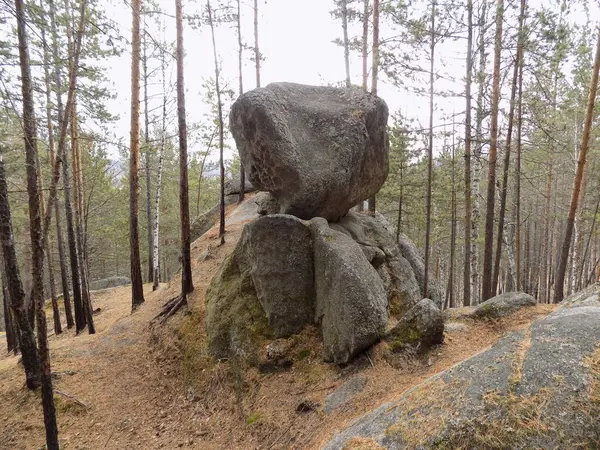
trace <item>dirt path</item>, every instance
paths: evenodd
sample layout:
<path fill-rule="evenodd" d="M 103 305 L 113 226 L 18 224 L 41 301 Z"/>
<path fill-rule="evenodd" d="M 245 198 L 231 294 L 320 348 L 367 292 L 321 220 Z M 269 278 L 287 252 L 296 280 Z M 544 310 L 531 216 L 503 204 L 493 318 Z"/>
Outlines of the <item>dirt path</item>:
<path fill-rule="evenodd" d="M 253 368 L 235 368 L 226 363 L 216 364 L 206 356 L 203 325 L 203 297 L 208 282 L 239 237 L 242 223 L 229 227 L 226 247 L 219 247 L 215 229 L 195 244 L 192 252 L 195 291 L 190 298 L 190 309 L 179 313 L 163 327 L 152 328 L 149 324 L 162 305 L 178 292 L 178 279 L 153 294 L 146 285 L 146 304 L 134 314 L 130 314 L 130 287 L 124 287 L 95 292 L 93 296 L 94 308 L 102 308 L 96 319 L 97 335 L 75 336 L 71 331 L 50 338 L 53 371 L 59 375 L 54 388 L 86 403 L 86 408 L 57 394 L 58 421 L 61 445 L 65 449 L 156 449 L 160 448 L 235 449 L 318 449 L 335 431 L 348 425 L 354 418 L 403 392 L 428 377 L 493 344 L 507 331 L 524 327 L 540 316 L 548 314 L 552 307 L 545 305 L 527 309 L 494 324 L 467 322 L 468 329 L 447 334 L 446 342 L 425 359 L 391 366 L 382 343 L 371 352 L 370 361 L 363 357 L 347 368 L 341 369 L 322 362 L 319 340 L 310 330 L 298 339 L 297 354 L 292 368 L 264 374 Z M 3 356 L 0 361 L 0 449 L 40 449 L 45 442 L 39 393 L 31 393 L 24 387 L 24 376 L 15 356 Z M 344 406 L 328 415 L 321 410 L 325 398 L 347 379 L 357 374 L 368 378 L 364 390 Z M 298 405 L 304 401 L 318 406 L 313 412 L 297 412 Z"/>

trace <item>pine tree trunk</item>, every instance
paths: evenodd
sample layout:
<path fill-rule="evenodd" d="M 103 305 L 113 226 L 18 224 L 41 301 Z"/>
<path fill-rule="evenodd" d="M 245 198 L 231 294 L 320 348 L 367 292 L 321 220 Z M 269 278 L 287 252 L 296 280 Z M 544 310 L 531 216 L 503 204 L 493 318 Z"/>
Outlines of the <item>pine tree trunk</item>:
<path fill-rule="evenodd" d="M 185 296 L 193 290 L 190 249 L 190 224 L 189 215 L 187 155 L 187 132 L 185 102 L 184 71 L 183 56 L 184 58 L 182 10 L 181 0 L 175 0 L 176 8 L 177 48 L 176 54 L 177 64 L 177 101 L 179 140 L 180 191 L 179 196 L 180 203 L 182 258 L 182 295 Z M 257 62 L 257 84 L 260 82 L 259 77 L 259 62 Z M 255 34 L 257 31 L 257 26 L 255 21 Z M 256 50 L 258 53 L 258 48 L 256 43 Z"/>
<path fill-rule="evenodd" d="M 575 216 L 577 210 L 583 174 L 585 167 L 589 144 L 589 140 L 594 112 L 595 101 L 598 85 L 598 76 L 600 68 L 600 30 L 599 32 L 596 47 L 596 51 L 588 100 L 586 116 L 583 130 L 576 175 L 575 177 L 564 240 L 562 246 L 554 288 L 554 303 L 560 303 L 564 297 L 564 282 L 567 262 L 568 260 Z"/>
<path fill-rule="evenodd" d="M 476 109 L 476 144 L 474 151 L 472 165 L 473 170 L 472 187 L 473 192 L 472 196 L 473 200 L 472 210 L 471 251 L 471 305 L 478 305 L 480 301 L 479 244 L 480 200 L 479 190 L 480 186 L 482 165 L 481 159 L 483 144 L 483 122 L 485 114 L 484 107 L 485 96 L 486 60 L 485 33 L 486 29 L 487 3 L 485 0 L 482 5 L 481 12 L 479 19 L 479 37 L 478 41 L 479 59 L 479 64 L 477 76 L 478 82 L 477 111 Z"/>
<path fill-rule="evenodd" d="M 465 213 L 464 236 L 464 261 L 463 284 L 463 306 L 471 306 L 471 257 L 472 245 L 471 240 L 472 218 L 471 156 L 471 92 L 473 61 L 472 55 L 473 49 L 473 0 L 467 0 L 467 34 L 466 80 L 465 89 L 466 106 L 465 113 L 465 173 L 464 177 L 465 183 Z"/>
<path fill-rule="evenodd" d="M 368 46 L 369 24 L 369 0 L 363 0 L 364 7 L 363 11 L 362 22 L 363 27 L 362 42 L 362 86 L 364 91 L 367 92 L 368 76 Z M 358 205 L 362 205 L 362 201 L 361 203 Z"/>
<path fill-rule="evenodd" d="M 244 92 L 243 87 L 243 46 L 241 34 L 241 15 L 240 0 L 237 0 L 237 27 L 238 49 L 238 68 L 239 90 L 240 97 Z M 239 194 L 238 203 L 240 203 L 244 200 L 245 196 L 245 170 L 243 162 L 240 157 L 240 190 Z M 202 171 L 199 176 L 202 177 Z M 200 191 L 200 184 L 199 189 Z"/>
<path fill-rule="evenodd" d="M 380 0 L 373 0 L 373 31 L 372 54 L 372 73 L 371 92 L 373 95 L 377 95 L 379 60 L 379 14 Z M 374 217 L 376 209 L 376 195 L 374 195 L 368 199 L 368 213 Z"/>
<path fill-rule="evenodd" d="M 25 302 L 25 295 L 22 284 L 16 254 L 12 223 L 3 158 L 0 155 L 0 242 L 2 246 L 2 253 L 4 264 L 3 268 L 6 275 L 11 308 L 15 322 L 19 345 L 22 356 L 22 361 L 25 371 L 27 387 L 32 390 L 36 389 L 41 385 L 40 370 L 40 363 L 34 333 L 27 315 L 27 310 Z"/>
<path fill-rule="evenodd" d="M 341 4 L 342 25 L 343 31 L 344 60 L 345 64 L 345 73 L 346 77 L 345 79 L 346 87 L 349 88 L 351 87 L 349 51 L 348 25 L 347 0 L 340 0 Z"/>
<path fill-rule="evenodd" d="M 38 176 L 37 155 L 37 132 L 33 94 L 33 85 L 31 77 L 28 47 L 27 28 L 23 0 L 15 0 L 21 76 L 23 111 L 23 122 L 27 179 L 30 232 L 32 251 L 32 274 L 33 278 L 32 299 L 35 305 L 37 334 L 40 374 L 42 390 L 42 401 L 46 434 L 46 447 L 50 450 L 59 450 L 58 431 L 54 404 L 49 351 L 47 339 L 47 331 L 43 282 L 44 245 Z"/>
<path fill-rule="evenodd" d="M 489 156 L 488 187 L 487 194 L 484 252 L 484 261 L 482 287 L 482 300 L 485 301 L 493 296 L 492 270 L 493 266 L 493 247 L 495 204 L 496 174 L 496 164 L 498 140 L 498 122 L 500 87 L 500 69 L 502 42 L 502 28 L 503 22 L 504 4 L 503 0 L 497 0 L 496 27 L 495 45 L 494 66 L 492 90 L 491 117 L 491 142 Z"/>
<path fill-rule="evenodd" d="M 256 88 L 261 87 L 260 74 L 260 53 L 259 48 L 258 25 L 258 0 L 254 0 L 254 50 L 255 66 L 256 84 Z"/>
<path fill-rule="evenodd" d="M 64 306 L 68 330 L 74 326 L 74 320 L 71 305 L 67 263 L 67 257 L 65 253 L 65 246 L 62 231 L 60 204 L 58 198 L 55 198 L 53 204 L 56 220 L 57 244 L 59 255 L 59 260 L 61 271 L 61 281 Z M 58 53 L 58 42 L 54 6 L 53 0 L 48 0 L 50 23 L 52 34 L 52 59 L 54 66 L 54 74 L 56 86 L 57 107 L 59 118 L 59 126 L 62 126 L 63 108 L 61 90 L 62 92 L 60 69 L 60 63 Z M 49 145 L 51 164 L 53 168 L 57 165 L 54 145 Z M 53 135 L 51 115 L 48 109 L 49 142 L 53 143 Z M 50 90 L 49 76 L 46 74 L 47 83 L 46 87 L 47 103 L 51 103 L 50 96 L 51 88 Z M 44 44 L 44 57 L 45 61 L 49 60 L 46 56 L 46 47 Z M 45 70 L 47 70 L 48 64 L 44 64 Z M 59 156 L 62 154 L 59 147 Z"/>
<path fill-rule="evenodd" d="M 430 52 L 429 56 L 430 60 L 429 99 L 429 125 L 428 148 L 427 179 L 426 206 L 426 223 L 424 272 L 423 291 L 423 297 L 428 299 L 429 269 L 431 223 L 432 189 L 433 145 L 433 125 L 434 103 L 434 71 L 435 49 L 435 28 L 436 0 L 432 0 L 432 4 L 430 22 Z"/>
<path fill-rule="evenodd" d="M 48 55 L 45 28 L 41 27 L 42 44 L 43 48 L 44 76 L 46 103 L 46 117 L 48 136 L 49 163 L 52 168 L 55 164 L 55 153 L 54 130 L 52 119 L 51 105 L 50 78 L 48 67 L 50 60 Z M 53 262 L 51 252 L 51 242 L 49 237 L 46 241 L 46 251 L 48 263 L 54 323 L 54 329 L 56 334 L 60 334 L 62 330 L 58 305 L 54 274 Z M 61 274 L 61 280 L 63 280 L 63 295 L 67 302 L 69 298 L 68 291 L 68 283 L 65 287 L 64 280 L 66 267 L 64 263 L 62 251 L 62 236 L 60 232 L 59 216 L 56 216 L 57 224 L 57 233 Z M 67 310 L 67 304 L 65 304 L 65 311 L 67 314 L 67 328 L 72 327 L 72 314 L 69 318 L 70 310 L 70 304 Z M 56 201 L 48 206 L 56 209 Z M 42 184 L 40 176 L 40 192 L 43 192 Z M 43 205 L 43 194 L 42 196 L 42 207 Z"/>
<path fill-rule="evenodd" d="M 224 182 L 225 175 L 223 155 L 224 145 L 223 115 L 222 110 L 220 84 L 220 72 L 219 68 L 214 30 L 214 25 L 212 19 L 212 12 L 209 0 L 207 0 L 207 9 L 211 31 L 213 52 L 215 68 L 215 83 L 217 100 L 219 135 L 219 145 L 220 157 L 219 161 L 220 169 L 220 218 L 219 233 L 221 246 L 225 243 L 225 205 Z M 245 186 L 241 186 L 241 190 L 243 190 Z"/>
<path fill-rule="evenodd" d="M 524 56 L 523 53 L 519 62 L 518 91 L 517 124 L 516 153 L 515 178 L 515 198 L 514 203 L 515 239 L 515 254 L 516 290 L 521 292 L 523 276 L 522 270 L 521 243 L 521 165 L 522 119 L 522 96 L 523 64 Z M 526 7 L 525 0 L 521 0 L 522 2 L 521 8 L 524 9 Z"/>
<path fill-rule="evenodd" d="M 144 90 L 144 144 L 146 187 L 146 202 L 147 224 L 148 280 L 153 281 L 153 271 L 154 267 L 153 258 L 153 225 L 151 199 L 151 175 L 150 150 L 149 127 L 148 96 L 148 74 L 147 65 L 146 42 L 146 28 L 144 19 L 143 46 L 143 68 Z"/>
<path fill-rule="evenodd" d="M 455 133 L 453 128 L 452 140 L 453 138 L 451 156 L 452 160 L 451 169 L 451 181 L 452 185 L 451 190 L 451 227 L 450 250 L 450 258 L 448 282 L 447 295 L 447 303 L 448 307 L 452 307 L 454 304 L 454 282 L 456 238 L 457 225 L 456 196 L 455 161 L 455 146 L 454 139 Z"/>
<path fill-rule="evenodd" d="M 167 113 L 166 109 L 167 97 L 165 81 L 165 61 L 164 52 L 161 55 L 161 74 L 162 90 L 163 94 L 162 111 L 161 144 L 160 145 L 158 167 L 158 175 L 156 188 L 155 209 L 153 233 L 154 233 L 153 240 L 153 292 L 159 288 L 160 278 L 159 237 L 160 215 L 160 202 L 162 187 L 162 181 L 164 158 L 166 131 L 166 117 Z"/>
<path fill-rule="evenodd" d="M 505 233 L 505 218 L 508 188 L 508 179 L 510 168 L 510 158 L 511 152 L 512 134 L 514 122 L 515 102 L 517 91 L 520 63 L 523 56 L 524 41 L 523 28 L 525 2 L 522 0 L 519 21 L 517 51 L 513 71 L 513 77 L 511 87 L 507 133 L 506 137 L 503 167 L 503 175 L 500 196 L 500 208 L 498 218 L 498 224 L 494 268 L 492 282 L 492 297 L 498 293 L 497 289 L 498 285 L 502 245 Z M 509 264 L 509 279 L 514 279 L 514 264 Z"/>
<path fill-rule="evenodd" d="M 8 281 L 6 276 L 6 272 L 2 270 L 0 275 L 2 280 L 3 304 L 3 309 L 5 330 L 7 345 L 7 353 L 14 352 L 15 356 L 19 349 L 19 345 L 17 335 L 17 329 L 11 309 L 10 292 L 9 293 Z"/>
<path fill-rule="evenodd" d="M 73 168 L 74 195 L 76 208 L 75 209 L 75 223 L 77 252 L 83 313 L 88 329 L 89 334 L 95 334 L 95 327 L 92 312 L 91 299 L 87 274 L 87 262 L 85 244 L 83 218 L 83 186 L 80 149 L 79 130 L 77 116 L 76 102 L 74 102 L 71 111 L 71 140 Z"/>
<path fill-rule="evenodd" d="M 140 81 L 140 28 L 141 0 L 132 0 L 132 53 L 131 86 L 131 113 L 130 136 L 130 215 L 129 219 L 130 237 L 130 264 L 132 288 L 132 312 L 144 303 L 143 285 L 141 271 L 141 263 L 139 245 L 139 222 L 138 218 L 139 206 L 139 111 Z"/>

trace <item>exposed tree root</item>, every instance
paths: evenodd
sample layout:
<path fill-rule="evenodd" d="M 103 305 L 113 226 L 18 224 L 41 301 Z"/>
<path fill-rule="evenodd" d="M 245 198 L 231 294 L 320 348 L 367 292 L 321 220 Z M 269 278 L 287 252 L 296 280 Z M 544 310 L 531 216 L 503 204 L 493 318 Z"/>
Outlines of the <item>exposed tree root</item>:
<path fill-rule="evenodd" d="M 54 392 L 59 395 L 60 395 L 77 404 L 80 406 L 84 407 L 86 409 L 90 408 L 87 404 L 81 401 L 75 397 L 65 393 L 56 389 L 55 388 Z"/>
<path fill-rule="evenodd" d="M 156 315 L 153 319 L 153 321 L 160 319 L 158 323 L 163 324 L 181 308 L 182 306 L 187 305 L 187 296 L 182 294 L 175 297 L 169 300 L 163 307 L 160 313 Z"/>

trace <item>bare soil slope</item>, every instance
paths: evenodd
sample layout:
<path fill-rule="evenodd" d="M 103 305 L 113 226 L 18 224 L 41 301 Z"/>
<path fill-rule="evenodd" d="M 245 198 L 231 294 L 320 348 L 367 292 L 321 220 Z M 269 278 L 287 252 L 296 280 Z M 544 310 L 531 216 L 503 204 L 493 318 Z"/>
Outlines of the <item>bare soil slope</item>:
<path fill-rule="evenodd" d="M 164 325 L 150 324 L 164 303 L 178 293 L 180 281 L 177 277 L 154 294 L 146 285 L 146 304 L 134 314 L 130 313 L 130 287 L 121 287 L 93 293 L 94 308 L 102 308 L 96 319 L 97 334 L 76 336 L 72 331 L 50 338 L 53 371 L 57 375 L 54 388 L 78 401 L 56 393 L 61 444 L 64 449 L 185 448 L 212 449 L 318 449 L 335 431 L 343 428 L 359 415 L 400 394 L 429 376 L 445 369 L 495 343 L 506 331 L 525 327 L 534 320 L 549 313 L 554 307 L 546 305 L 526 309 L 495 323 L 466 322 L 468 330 L 449 333 L 443 345 L 419 359 L 401 358 L 390 360 L 383 343 L 345 369 L 323 363 L 316 330 L 307 330 L 299 338 L 289 341 L 292 367 L 265 367 L 263 371 L 242 367 L 233 361 L 216 363 L 207 356 L 204 334 L 204 292 L 212 276 L 237 242 L 244 223 L 228 226 L 226 246 L 220 247 L 216 227 L 193 244 L 192 257 L 195 290 L 189 300 L 189 305 Z M 45 443 L 39 392 L 33 394 L 25 388 L 22 370 L 14 356 L 3 356 L 0 360 L 0 449 L 38 449 Z M 348 403 L 328 415 L 322 411 L 325 397 L 356 373 L 367 378 L 364 390 Z"/>

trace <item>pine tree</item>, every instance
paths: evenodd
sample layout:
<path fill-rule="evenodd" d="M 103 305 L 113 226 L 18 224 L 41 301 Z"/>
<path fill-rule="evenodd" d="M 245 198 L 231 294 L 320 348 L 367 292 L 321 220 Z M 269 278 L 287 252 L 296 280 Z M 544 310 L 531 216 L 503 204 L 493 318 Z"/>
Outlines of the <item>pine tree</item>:
<path fill-rule="evenodd" d="M 502 28 L 503 22 L 504 4 L 503 0 L 497 0 L 496 25 L 494 64 L 492 91 L 491 118 L 491 141 L 489 157 L 488 184 L 486 207 L 485 237 L 484 248 L 484 262 L 482 286 L 482 300 L 485 301 L 493 296 L 492 272 L 493 264 L 493 244 L 495 205 L 496 171 L 496 164 L 498 140 L 498 122 L 500 87 L 500 69 L 502 42 Z"/>
<path fill-rule="evenodd" d="M 132 290 L 132 311 L 144 303 L 144 297 L 141 270 L 141 265 L 139 245 L 138 203 L 139 197 L 139 112 L 140 78 L 140 52 L 141 48 L 140 33 L 141 0 L 132 0 L 132 43 L 131 100 L 130 152 L 130 217 L 129 221 L 130 233 L 130 259 Z"/>
<path fill-rule="evenodd" d="M 587 159 L 587 155 L 589 148 L 589 142 L 594 112 L 595 103 L 598 86 L 598 80 L 600 68 L 600 29 L 596 45 L 596 51 L 589 92 L 586 115 L 582 135 L 576 174 L 574 181 L 567 223 L 565 234 L 561 250 L 554 287 L 555 291 L 553 299 L 554 303 L 560 303 L 564 297 L 564 285 L 565 277 L 573 231 L 575 217 L 577 210 L 581 187 L 583 174 Z"/>
<path fill-rule="evenodd" d="M 28 45 L 27 26 L 23 1 L 15 0 L 15 6 L 17 21 L 17 32 L 19 44 L 19 53 L 23 108 L 23 124 L 27 170 L 27 181 L 30 233 L 32 249 L 32 274 L 33 278 L 32 301 L 35 306 L 39 362 L 42 393 L 42 401 L 46 434 L 46 447 L 50 450 L 59 450 L 58 431 L 55 411 L 47 334 L 43 275 L 44 255 L 44 246 L 38 177 L 37 152 L 37 131 Z"/>
<path fill-rule="evenodd" d="M 176 10 L 177 46 L 176 52 L 177 68 L 177 103 L 179 138 L 180 192 L 179 197 L 180 202 L 181 234 L 182 254 L 181 252 L 182 268 L 182 298 L 185 299 L 187 294 L 193 291 L 192 275 L 191 271 L 190 240 L 189 201 L 188 198 L 188 179 L 187 134 L 186 114 L 185 105 L 184 70 L 183 60 L 184 56 L 183 37 L 183 18 L 181 0 L 175 0 Z"/>

